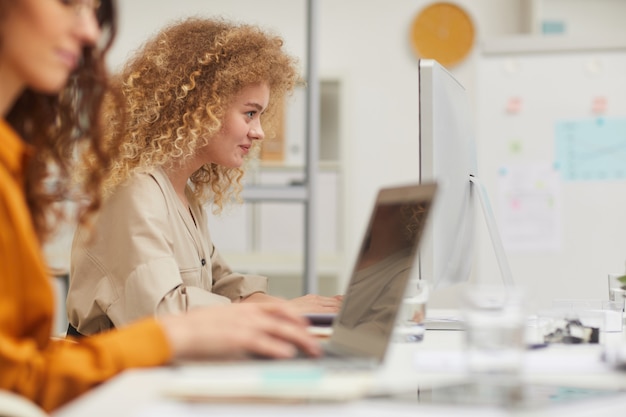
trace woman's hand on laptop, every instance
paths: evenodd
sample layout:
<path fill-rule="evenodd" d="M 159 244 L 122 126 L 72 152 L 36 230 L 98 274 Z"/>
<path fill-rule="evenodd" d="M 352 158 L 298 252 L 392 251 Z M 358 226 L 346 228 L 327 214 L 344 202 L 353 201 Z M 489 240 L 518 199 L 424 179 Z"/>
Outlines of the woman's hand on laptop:
<path fill-rule="evenodd" d="M 238 303 L 194 309 L 183 315 L 166 316 L 159 319 L 172 348 L 174 359 L 207 358 L 211 359 L 228 358 L 243 358 L 250 354 L 278 358 L 294 357 L 299 349 L 312 356 L 320 356 L 321 349 L 316 338 L 307 332 L 308 321 L 300 315 L 300 311 L 285 303 Z"/>
<path fill-rule="evenodd" d="M 302 314 L 313 313 L 339 313 L 343 299 L 343 295 L 338 295 L 331 297 L 323 296 L 312 294 L 307 295 L 295 298 L 288 301 L 296 310 Z"/>
<path fill-rule="evenodd" d="M 288 304 L 299 313 L 302 315 L 312 313 L 339 313 L 343 299 L 343 295 L 336 295 L 331 297 L 318 295 L 314 294 L 310 294 L 288 300 L 272 296 L 261 292 L 252 294 L 240 301 L 246 303 L 284 303 Z"/>

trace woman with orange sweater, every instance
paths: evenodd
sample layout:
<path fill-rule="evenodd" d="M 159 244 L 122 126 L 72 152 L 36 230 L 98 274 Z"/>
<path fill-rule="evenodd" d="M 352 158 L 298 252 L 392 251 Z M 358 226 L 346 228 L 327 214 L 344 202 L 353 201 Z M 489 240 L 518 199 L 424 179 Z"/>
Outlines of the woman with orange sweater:
<path fill-rule="evenodd" d="M 98 116 L 106 81 L 103 57 L 115 34 L 114 0 L 0 0 L 0 186 L 0 388 L 20 394 L 48 410 L 54 409 L 127 368 L 163 365 L 176 358 L 209 357 L 213 358 L 240 357 L 252 353 L 280 357 L 294 356 L 296 346 L 314 355 L 319 354 L 319 345 L 306 331 L 306 322 L 286 304 L 235 304 L 195 309 L 185 314 L 146 319 L 116 330 L 78 341 L 55 340 L 50 338 L 54 309 L 52 288 L 40 248 L 54 228 L 55 218 L 51 203 L 78 193 L 85 204 L 80 211 L 80 221 L 84 222 L 100 205 L 102 178 L 113 157 L 102 146 Z M 86 149 L 97 159 L 91 162 L 93 169 L 83 177 L 80 184 L 69 184 L 77 149 Z"/>

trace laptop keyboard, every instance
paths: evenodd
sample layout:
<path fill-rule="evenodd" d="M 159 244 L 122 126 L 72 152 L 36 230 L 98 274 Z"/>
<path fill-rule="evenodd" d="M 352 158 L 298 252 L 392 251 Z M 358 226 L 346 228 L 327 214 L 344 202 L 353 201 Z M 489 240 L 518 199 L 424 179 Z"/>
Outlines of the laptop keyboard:
<path fill-rule="evenodd" d="M 320 357 L 312 357 L 302 351 L 298 351 L 297 355 L 291 358 L 281 359 L 277 359 L 261 355 L 251 355 L 251 360 L 258 360 L 277 363 L 276 362 L 288 363 L 290 365 L 321 366 L 327 370 L 336 371 L 371 370 L 374 366 L 373 362 L 363 358 L 343 356 L 335 352 L 327 351 Z"/>

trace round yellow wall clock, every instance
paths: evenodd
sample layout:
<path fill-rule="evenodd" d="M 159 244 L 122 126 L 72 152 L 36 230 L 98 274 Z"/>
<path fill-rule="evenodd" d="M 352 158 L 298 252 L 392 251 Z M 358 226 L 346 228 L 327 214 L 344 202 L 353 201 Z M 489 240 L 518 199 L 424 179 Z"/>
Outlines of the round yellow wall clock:
<path fill-rule="evenodd" d="M 474 43 L 475 31 L 473 23 L 470 17 L 463 9 L 456 5 L 448 2 L 436 2 L 422 9 L 414 19 L 411 26 L 410 38 L 413 49 L 418 58 L 434 59 L 444 66 L 449 67 L 455 65 L 464 59 L 470 51 Z"/>

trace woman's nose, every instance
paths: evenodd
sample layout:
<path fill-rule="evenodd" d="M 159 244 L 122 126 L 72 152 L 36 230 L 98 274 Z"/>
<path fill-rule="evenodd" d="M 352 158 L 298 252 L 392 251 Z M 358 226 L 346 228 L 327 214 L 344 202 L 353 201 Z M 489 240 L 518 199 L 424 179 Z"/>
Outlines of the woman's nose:
<path fill-rule="evenodd" d="M 255 140 L 260 140 L 264 139 L 265 135 L 260 122 L 251 128 L 250 133 L 250 137 Z"/>
<path fill-rule="evenodd" d="M 97 43 L 101 35 L 101 30 L 97 20 L 95 11 L 90 7 L 82 7 L 77 15 L 78 23 L 76 30 L 76 34 L 81 40 L 83 44 L 93 46 Z"/>

